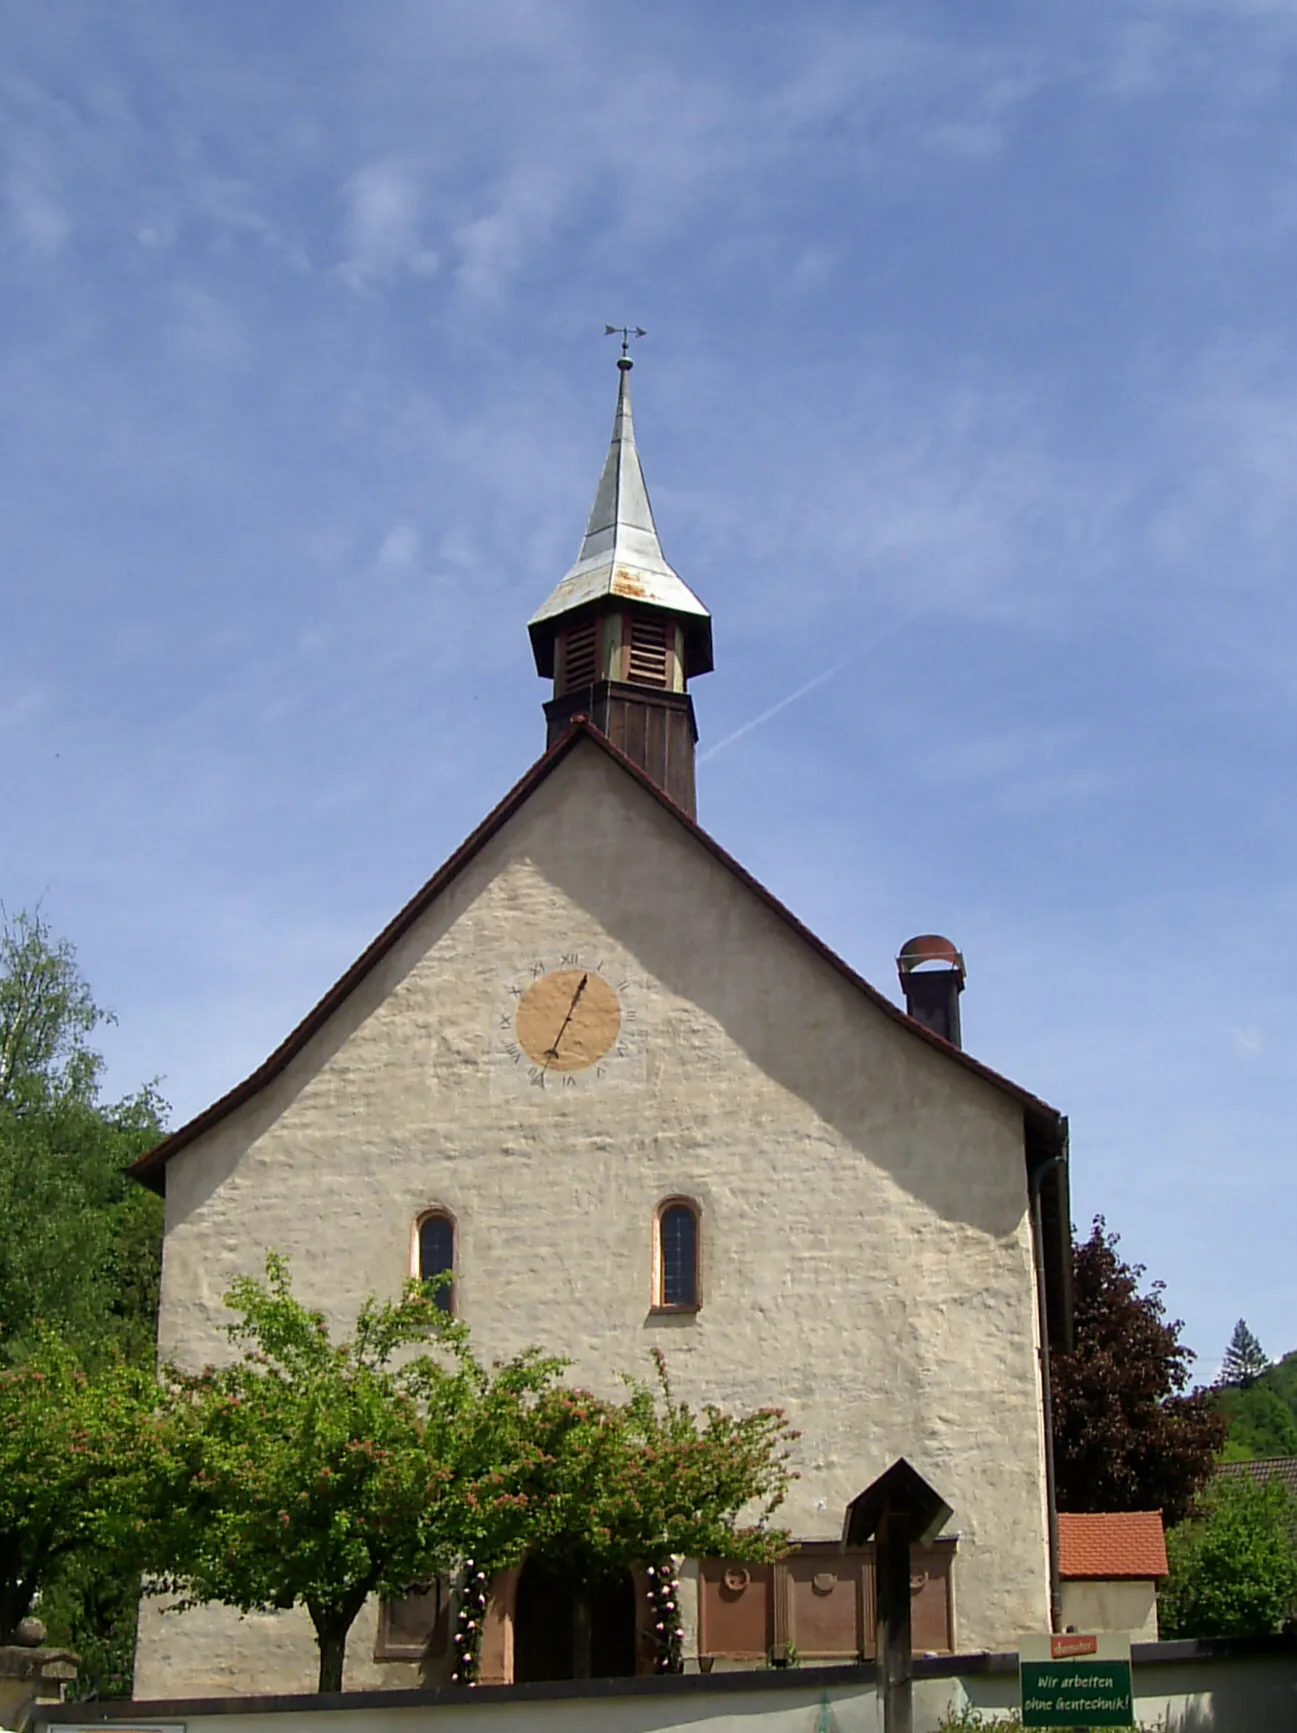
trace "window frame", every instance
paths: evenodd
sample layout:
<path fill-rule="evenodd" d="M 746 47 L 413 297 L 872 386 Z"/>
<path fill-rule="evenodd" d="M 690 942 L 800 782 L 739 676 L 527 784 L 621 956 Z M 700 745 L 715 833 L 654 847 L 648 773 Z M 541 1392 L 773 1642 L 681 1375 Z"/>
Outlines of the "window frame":
<path fill-rule="evenodd" d="M 447 1316 L 459 1317 L 459 1238 L 458 1221 L 453 1211 L 443 1205 L 431 1205 L 418 1212 L 413 1220 L 410 1247 L 410 1274 L 413 1279 L 422 1281 L 421 1248 L 422 1231 L 425 1223 L 431 1220 L 442 1220 L 449 1225 L 451 1237 L 451 1280 L 448 1288 L 440 1291 L 448 1294 Z"/>
<path fill-rule="evenodd" d="M 420 1662 L 445 1656 L 449 1651 L 450 1582 L 444 1575 L 434 1575 L 423 1585 L 414 1585 L 401 1596 L 379 1596 L 378 1621 L 374 1652 L 374 1661 L 397 1661 Z M 393 1604 L 408 1600 L 412 1595 L 435 1596 L 435 1611 L 426 1637 L 420 1641 L 405 1640 L 393 1630 Z"/>
<path fill-rule="evenodd" d="M 652 1312 L 659 1314 L 689 1315 L 698 1313 L 703 1304 L 703 1212 L 698 1200 L 685 1194 L 673 1194 L 660 1200 L 654 1211 L 652 1227 Z M 694 1224 L 694 1297 L 691 1302 L 666 1302 L 665 1297 L 665 1263 L 663 1255 L 663 1233 L 667 1214 L 675 1208 L 684 1208 L 691 1214 Z"/>

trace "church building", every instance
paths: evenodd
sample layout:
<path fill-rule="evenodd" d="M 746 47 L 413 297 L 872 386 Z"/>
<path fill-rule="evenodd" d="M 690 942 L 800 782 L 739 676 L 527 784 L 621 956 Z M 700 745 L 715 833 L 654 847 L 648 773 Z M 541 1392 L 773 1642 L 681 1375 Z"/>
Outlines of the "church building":
<path fill-rule="evenodd" d="M 545 752 L 257 1071 L 137 1163 L 136 1176 L 166 1196 L 160 1355 L 194 1368 L 228 1357 L 223 1294 L 274 1249 L 291 1259 L 296 1293 L 345 1332 L 368 1293 L 394 1297 L 409 1276 L 452 1271 L 449 1301 L 486 1361 L 536 1345 L 570 1359 L 572 1379 L 611 1397 L 662 1348 L 679 1396 L 740 1411 L 780 1405 L 799 1432 L 791 1497 L 778 1515 L 798 1544 L 776 1567 L 689 1560 L 681 1571 L 687 1668 L 872 1654 L 874 1585 L 870 1551 L 849 1533 L 848 1506 L 896 1463 L 908 1464 L 953 1514 L 911 1561 L 915 1649 L 964 1652 L 1004 1648 L 1057 1615 L 1058 1563 L 1047 1426 L 1048 1353 L 1069 1343 L 1071 1295 L 1066 1120 L 1054 1109 L 961 1050 L 962 958 L 949 942 L 925 935 L 900 952 L 903 1010 L 831 951 L 700 826 L 696 815 L 693 681 L 713 668 L 711 615 L 663 555 L 634 439 L 628 356 L 622 355 L 612 440 L 577 561 L 528 623 L 537 672 L 549 683 Z M 169 1614 L 147 1599 L 141 1613 L 135 1695 L 150 1699 L 312 1690 L 318 1663 L 305 1612 L 241 1616 L 220 1606 Z M 437 1586 L 407 1602 L 366 1608 L 348 1642 L 346 1688 L 416 1685 L 448 1679 L 447 1609 Z M 483 1682 L 556 1676 L 544 1602 L 525 1565 L 494 1583 L 483 1652 Z M 595 1672 L 647 1670 L 635 1583 L 602 1612 Z"/>

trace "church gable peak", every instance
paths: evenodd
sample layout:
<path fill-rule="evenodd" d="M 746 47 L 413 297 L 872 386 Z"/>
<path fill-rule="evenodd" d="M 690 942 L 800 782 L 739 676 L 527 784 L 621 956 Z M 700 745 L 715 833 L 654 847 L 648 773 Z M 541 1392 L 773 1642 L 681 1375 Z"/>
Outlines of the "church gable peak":
<path fill-rule="evenodd" d="M 573 752 L 597 750 L 668 812 L 703 849 L 807 947 L 888 1018 L 961 1069 L 981 1079 L 1024 1111 L 1029 1136 L 1028 1161 L 1044 1147 L 1066 1149 L 1066 1123 L 1056 1110 L 911 1019 L 835 954 L 675 803 L 645 771 L 588 721 L 581 717 L 532 766 L 492 812 L 418 892 L 256 1071 L 138 1160 L 129 1171 L 142 1183 L 162 1193 L 168 1160 L 255 1097 L 289 1066 L 379 965 L 487 846 L 524 807 Z M 1060 1220 L 1067 1221 L 1065 1196 Z"/>

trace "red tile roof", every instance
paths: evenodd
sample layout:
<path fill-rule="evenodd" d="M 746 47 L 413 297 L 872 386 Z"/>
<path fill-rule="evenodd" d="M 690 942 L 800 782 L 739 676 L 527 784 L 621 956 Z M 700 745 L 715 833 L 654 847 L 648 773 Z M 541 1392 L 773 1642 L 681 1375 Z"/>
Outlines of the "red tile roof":
<path fill-rule="evenodd" d="M 1064 1579 L 1160 1579 L 1169 1573 L 1161 1512 L 1147 1512 L 1082 1514 L 1060 1513 L 1058 1517 L 1060 1573 Z"/>

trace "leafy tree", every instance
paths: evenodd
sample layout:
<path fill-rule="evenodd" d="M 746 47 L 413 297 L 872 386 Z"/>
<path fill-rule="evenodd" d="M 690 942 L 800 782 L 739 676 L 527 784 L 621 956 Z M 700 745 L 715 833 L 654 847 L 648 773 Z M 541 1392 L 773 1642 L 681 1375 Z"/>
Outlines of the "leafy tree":
<path fill-rule="evenodd" d="M 0 907 L 0 1369 L 42 1362 L 50 1329 L 57 1331 L 79 1376 L 88 1375 L 92 1388 L 121 1375 L 121 1358 L 151 1372 L 154 1361 L 162 1214 L 161 1200 L 133 1183 L 123 1170 L 162 1135 L 163 1105 L 150 1087 L 109 1105 L 100 1100 L 104 1062 L 92 1043 L 96 1029 L 113 1020 L 97 1006 L 69 942 L 56 938 L 39 912 L 8 917 Z M 84 1656 L 76 1690 L 129 1695 L 140 1581 L 127 1552 L 90 1544 L 83 1538 L 42 1555 L 36 1575 L 43 1618 L 53 1638 Z M 10 1522 L 23 1496 L 41 1494 L 41 1479 L 20 1476 L 8 1488 Z M 15 1552 L 10 1571 L 11 1593 L 26 1571 Z"/>
<path fill-rule="evenodd" d="M 38 1614 L 55 1642 L 72 1649 L 78 1657 L 77 1678 L 67 1687 L 71 1701 L 131 1698 L 142 1579 L 137 1570 L 124 1568 L 120 1557 L 103 1555 L 96 1549 L 78 1548 L 63 1561 L 56 1573 L 40 1591 Z"/>
<path fill-rule="evenodd" d="M 151 1361 L 155 1351 L 156 1313 L 160 1268 L 161 1200 L 132 1182 L 124 1171 L 128 1163 L 159 1139 L 159 1104 L 146 1093 L 106 1109 L 74 1100 L 57 1100 L 34 1110 L 15 1113 L 0 1107 L 0 1314 L 0 1357 L 16 1358 L 41 1323 L 58 1327 L 90 1365 L 119 1349 L 138 1364 Z"/>
<path fill-rule="evenodd" d="M 1238 1386 L 1245 1390 L 1251 1389 L 1258 1379 L 1268 1368 L 1270 1363 L 1258 1339 L 1249 1328 L 1244 1319 L 1240 1318 L 1237 1322 L 1221 1366 L 1220 1383 L 1226 1386 Z"/>
<path fill-rule="evenodd" d="M 140 1556 L 146 1537 L 141 1513 L 153 1461 L 153 1380 L 147 1372 L 115 1360 L 91 1376 L 85 1372 L 72 1348 L 51 1330 L 38 1334 L 24 1363 L 0 1368 L 0 1642 L 5 1642 L 36 1600 L 72 1564 L 83 1572 L 112 1559 L 120 1572 Z"/>
<path fill-rule="evenodd" d="M 1230 1429 L 1222 1455 L 1225 1461 L 1243 1461 L 1276 1456 L 1297 1456 L 1297 1416 L 1276 1390 L 1262 1380 L 1247 1389 L 1232 1387 L 1217 1391 L 1216 1406 Z"/>
<path fill-rule="evenodd" d="M 110 1106 L 99 1102 L 102 1060 L 88 1042 L 95 1029 L 111 1019 L 97 1007 L 67 942 L 55 940 L 39 914 L 7 918 L 0 909 L 0 1324 L 0 1356 L 21 1357 L 24 1342 L 43 1323 L 57 1327 L 89 1365 L 119 1348 L 141 1363 L 153 1359 L 161 1235 L 161 1200 L 132 1183 L 123 1169 L 161 1136 L 163 1105 L 150 1087 Z"/>
<path fill-rule="evenodd" d="M 74 950 L 67 940 L 55 940 L 39 911 L 10 917 L 0 904 L 0 1102 L 15 1108 L 43 1105 L 54 1099 L 94 1100 L 103 1062 L 86 1039 L 105 1019 L 77 967 Z"/>
<path fill-rule="evenodd" d="M 788 1535 L 767 1525 L 787 1492 L 789 1447 L 795 1438 L 781 1412 L 771 1408 L 737 1418 L 709 1404 L 700 1416 L 673 1395 L 662 1353 L 655 1349 L 656 1387 L 628 1378 L 629 1396 L 623 1403 L 606 1402 L 585 1391 L 556 1388 L 543 1394 L 531 1418 L 539 1453 L 522 1486 L 535 1517 L 528 1555 L 568 1573 L 574 1589 L 574 1671 L 578 1677 L 590 1675 L 591 1592 L 602 1579 L 675 1554 L 768 1561 L 787 1551 Z"/>
<path fill-rule="evenodd" d="M 324 1318 L 294 1298 L 285 1261 L 271 1254 L 264 1282 L 243 1277 L 226 1298 L 236 1317 L 227 1330 L 244 1355 L 234 1364 L 193 1375 L 170 1368 L 175 1397 L 166 1428 L 166 1466 L 158 1481 L 159 1559 L 164 1586 L 180 1594 L 180 1605 L 217 1601 L 248 1611 L 305 1606 L 316 1632 L 320 1691 L 341 1690 L 347 1635 L 368 1596 L 400 1593 L 412 1582 L 451 1568 L 473 1548 L 508 1559 L 521 1553 L 527 1533 L 527 1502 L 517 1493 L 518 1456 L 527 1450 L 525 1419 L 528 1401 L 552 1382 L 558 1365 L 530 1353 L 486 1373 L 472 1358 L 464 1328 L 440 1310 L 433 1294 L 412 1283 L 398 1303 L 365 1302 L 350 1340 L 331 1342 Z M 442 1349 L 403 1358 L 409 1349 Z"/>
<path fill-rule="evenodd" d="M 531 1419 L 540 1456 L 523 1489 L 543 1508 L 530 1541 L 533 1554 L 565 1563 L 586 1580 L 669 1554 L 769 1560 L 787 1551 L 787 1536 L 765 1525 L 787 1495 L 789 1445 L 795 1437 L 779 1409 L 766 1409 L 738 1418 L 708 1404 L 701 1417 L 672 1393 L 662 1352 L 655 1349 L 656 1387 L 628 1379 L 629 1399 L 610 1403 L 581 1390 L 555 1388 L 543 1394 Z M 754 1505 L 750 1522 L 739 1518 Z"/>
<path fill-rule="evenodd" d="M 191 1374 L 168 1368 L 173 1396 L 163 1428 L 163 1464 L 155 1482 L 156 1559 L 161 1585 L 186 1605 L 216 1601 L 247 1611 L 305 1607 L 319 1648 L 319 1690 L 341 1690 L 348 1630 L 370 1594 L 402 1594 L 409 1584 L 474 1560 L 480 1585 L 528 1552 L 565 1561 L 587 1581 L 614 1566 L 682 1551 L 770 1557 L 784 1537 L 737 1524 L 740 1509 L 756 1500 L 759 1524 L 779 1502 L 787 1482 L 785 1422 L 773 1411 L 737 1420 L 709 1408 L 701 1419 L 673 1398 L 661 1372 L 658 1392 L 636 1385 L 620 1405 L 557 1386 L 561 1363 L 530 1352 L 486 1370 L 473 1358 L 466 1328 L 441 1311 L 429 1286 L 411 1283 L 398 1303 L 365 1302 L 349 1340 L 331 1342 L 324 1318 L 294 1298 L 286 1262 L 271 1253 L 264 1280 L 239 1279 L 226 1298 L 235 1316 L 227 1331 L 243 1355 L 235 1364 Z"/>
<path fill-rule="evenodd" d="M 1184 1394 L 1192 1352 L 1180 1342 L 1181 1321 L 1166 1319 L 1160 1281 L 1139 1292 L 1144 1267 L 1125 1263 L 1117 1254 L 1118 1237 L 1108 1233 L 1103 1217 L 1095 1217 L 1089 1240 L 1074 1246 L 1075 1343 L 1072 1353 L 1054 1355 L 1051 1361 L 1057 1498 L 1062 1511 L 1161 1510 L 1169 1526 L 1185 1518 L 1195 1493 L 1209 1475 L 1227 1428 L 1208 1391 Z"/>
<path fill-rule="evenodd" d="M 1229 1433 L 1224 1452 L 1225 1460 L 1246 1460 L 1276 1456 L 1297 1455 L 1297 1353 L 1290 1353 L 1263 1372 L 1248 1386 L 1232 1385 L 1218 1387 L 1215 1396 L 1216 1407 L 1228 1423 Z"/>
<path fill-rule="evenodd" d="M 1266 1634 L 1277 1630 L 1297 1607 L 1297 1502 L 1281 1482 L 1219 1476 L 1188 1519 L 1167 1536 L 1171 1574 L 1159 1597 L 1159 1625 L 1167 1638 Z"/>

